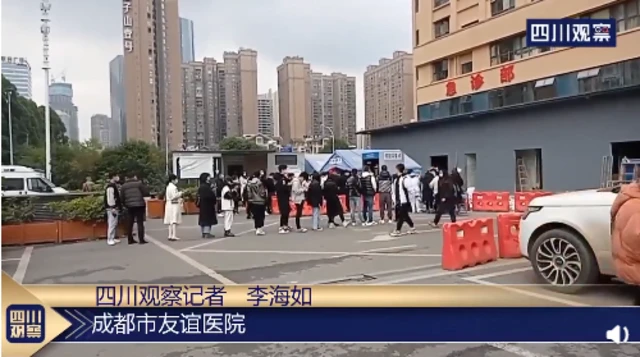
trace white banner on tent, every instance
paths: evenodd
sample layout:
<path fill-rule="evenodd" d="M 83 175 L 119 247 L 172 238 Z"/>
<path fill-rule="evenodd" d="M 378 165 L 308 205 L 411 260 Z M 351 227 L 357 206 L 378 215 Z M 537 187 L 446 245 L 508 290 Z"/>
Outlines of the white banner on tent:
<path fill-rule="evenodd" d="M 213 157 L 209 156 L 183 156 L 179 158 L 179 165 L 180 173 L 179 177 L 183 179 L 191 179 L 198 178 L 203 173 L 208 173 L 213 176 Z"/>

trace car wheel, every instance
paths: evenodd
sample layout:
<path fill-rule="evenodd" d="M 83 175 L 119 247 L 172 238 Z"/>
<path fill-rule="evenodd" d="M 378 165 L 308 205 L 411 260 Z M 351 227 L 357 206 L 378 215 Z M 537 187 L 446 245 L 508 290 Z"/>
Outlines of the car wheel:
<path fill-rule="evenodd" d="M 548 285 L 550 289 L 569 294 L 577 293 L 583 289 L 585 285 L 597 283 L 600 274 L 596 259 L 587 243 L 573 232 L 563 229 L 554 229 L 543 233 L 536 240 L 530 253 L 530 259 L 535 273 L 539 279 Z"/>

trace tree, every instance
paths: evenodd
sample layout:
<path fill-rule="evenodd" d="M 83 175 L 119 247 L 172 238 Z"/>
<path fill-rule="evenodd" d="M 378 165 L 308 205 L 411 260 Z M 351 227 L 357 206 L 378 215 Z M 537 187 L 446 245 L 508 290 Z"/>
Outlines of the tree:
<path fill-rule="evenodd" d="M 104 149 L 101 154 L 101 158 L 96 166 L 96 174 L 99 180 L 106 178 L 109 174 L 116 173 L 122 176 L 133 175 L 137 175 L 139 179 L 145 180 L 152 188 L 155 191 L 162 189 L 165 179 L 165 159 L 163 153 L 154 145 L 140 141 L 128 141 L 117 147 Z"/>
<path fill-rule="evenodd" d="M 220 142 L 219 147 L 222 150 L 249 151 L 247 150 L 257 150 L 262 149 L 255 142 L 241 137 L 227 137 Z"/>
<path fill-rule="evenodd" d="M 2 99 L 3 103 L 2 110 L 2 164 L 10 164 L 9 122 L 8 117 L 9 112 L 8 107 L 11 106 L 11 118 L 13 143 L 15 155 L 18 156 L 18 148 L 35 147 L 45 148 L 45 123 L 44 106 L 39 106 L 33 101 L 25 98 L 18 95 L 15 87 L 2 75 Z M 62 122 L 55 111 L 50 110 L 51 129 L 52 147 L 56 144 L 65 144 L 68 140 L 66 136 L 66 130 Z M 44 155 L 42 158 L 42 165 L 44 165 Z"/>
<path fill-rule="evenodd" d="M 335 140 L 335 150 L 349 149 L 350 147 L 349 143 L 343 139 L 337 138 Z M 328 140 L 320 152 L 323 153 L 332 153 L 334 152 L 334 148 L 332 146 L 332 140 Z"/>

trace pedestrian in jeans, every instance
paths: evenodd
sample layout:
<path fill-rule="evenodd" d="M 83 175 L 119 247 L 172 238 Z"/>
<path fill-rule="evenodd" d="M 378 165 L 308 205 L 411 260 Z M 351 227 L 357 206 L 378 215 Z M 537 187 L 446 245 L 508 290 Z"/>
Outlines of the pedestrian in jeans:
<path fill-rule="evenodd" d="M 392 197 L 391 197 L 393 178 L 391 174 L 389 173 L 386 165 L 382 165 L 381 170 L 378 176 L 378 189 L 379 195 L 380 223 L 383 224 L 385 223 L 385 212 L 387 212 L 387 219 L 390 224 L 393 220 L 392 212 L 393 210 Z"/>
<path fill-rule="evenodd" d="M 247 199 L 250 204 L 254 221 L 254 226 L 256 235 L 265 235 L 264 227 L 265 215 L 266 213 L 265 206 L 267 202 L 268 194 L 266 189 L 262 181 L 260 172 L 256 172 L 247 183 Z"/>
<path fill-rule="evenodd" d="M 299 176 L 292 181 L 291 197 L 291 201 L 294 203 L 296 208 L 295 217 L 296 228 L 299 233 L 306 233 L 307 229 L 302 227 L 300 222 L 303 212 L 305 201 L 306 193 L 309 185 L 308 180 L 309 176 L 306 172 L 302 172 Z"/>
<path fill-rule="evenodd" d="M 408 178 L 406 174 L 404 164 L 398 164 L 396 167 L 397 173 L 397 177 L 394 182 L 392 188 L 393 190 L 392 195 L 396 209 L 396 229 L 389 236 L 396 237 L 402 235 L 401 230 L 404 223 L 408 224 L 410 228 L 408 232 L 410 234 L 414 234 L 416 233 L 413 222 L 410 216 L 411 209 L 411 205 Z"/>
<path fill-rule="evenodd" d="M 350 212 L 350 220 L 352 225 L 356 225 L 357 223 L 356 217 L 359 217 L 361 223 L 364 225 L 366 222 L 362 212 L 362 197 L 361 193 L 360 178 L 357 169 L 352 169 L 351 174 L 346 183 L 349 200 Z"/>
<path fill-rule="evenodd" d="M 119 174 L 111 174 L 109 183 L 107 185 L 105 191 L 104 199 L 107 216 L 107 245 L 112 246 L 121 241 L 116 238 L 118 222 L 118 217 L 121 211 L 122 207 L 120 196 L 117 185 L 119 181 Z"/>
<path fill-rule="evenodd" d="M 360 179 L 361 190 L 363 198 L 363 215 L 366 221 L 364 225 L 369 226 L 376 224 L 373 220 L 373 206 L 375 195 L 377 191 L 377 187 L 376 180 L 370 170 L 369 166 L 365 166 L 363 170 L 362 176 Z"/>
<path fill-rule="evenodd" d="M 322 231 L 322 228 L 320 226 L 320 221 L 321 209 L 323 202 L 323 191 L 321 183 L 321 179 L 320 174 L 314 173 L 310 184 L 307 193 L 307 200 L 308 204 L 312 207 L 312 229 L 315 231 Z"/>
<path fill-rule="evenodd" d="M 145 198 L 151 196 L 146 185 L 139 181 L 136 175 L 127 175 L 125 182 L 121 188 L 120 196 L 122 204 L 127 210 L 128 221 L 127 224 L 127 228 L 128 244 L 146 244 L 144 222 L 146 214 L 146 205 Z M 138 240 L 137 243 L 133 237 L 133 226 L 135 222 L 137 224 Z"/>

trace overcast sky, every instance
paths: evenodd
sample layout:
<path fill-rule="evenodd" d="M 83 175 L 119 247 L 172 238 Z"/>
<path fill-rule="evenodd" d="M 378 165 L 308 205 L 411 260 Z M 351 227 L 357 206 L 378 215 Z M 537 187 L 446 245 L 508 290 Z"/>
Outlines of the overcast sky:
<path fill-rule="evenodd" d="M 407 0 L 180 0 L 180 16 L 194 21 L 196 60 L 206 56 L 221 59 L 224 50 L 236 50 L 240 47 L 252 48 L 258 51 L 259 92 L 266 92 L 270 88 L 277 89 L 276 68 L 287 54 L 303 56 L 315 72 L 342 72 L 356 77 L 358 81 L 358 127 L 364 127 L 364 111 L 362 87 L 362 76 L 367 65 L 377 63 L 379 58 L 391 56 L 394 50 L 411 50 L 411 4 Z M 87 139 L 90 135 L 90 116 L 97 113 L 110 115 L 109 80 L 108 62 L 122 52 L 122 0 L 51 0 L 52 6 L 51 14 L 50 57 L 52 75 L 59 78 L 63 73 L 74 88 L 74 101 L 79 109 L 80 137 Z M 42 69 L 42 43 L 40 31 L 40 0 L 2 0 L 2 56 L 27 57 L 32 67 L 33 95 L 35 101 L 42 104 L 44 93 L 44 77 Z"/>

